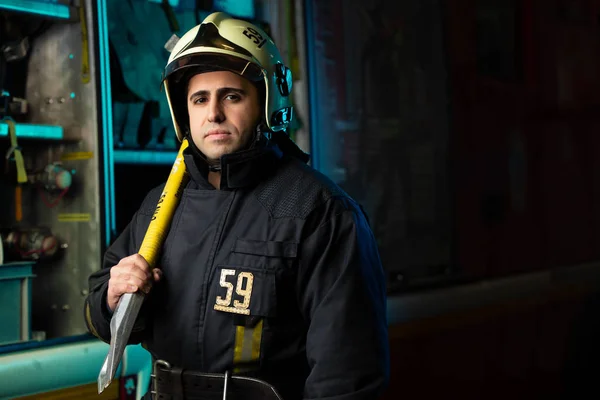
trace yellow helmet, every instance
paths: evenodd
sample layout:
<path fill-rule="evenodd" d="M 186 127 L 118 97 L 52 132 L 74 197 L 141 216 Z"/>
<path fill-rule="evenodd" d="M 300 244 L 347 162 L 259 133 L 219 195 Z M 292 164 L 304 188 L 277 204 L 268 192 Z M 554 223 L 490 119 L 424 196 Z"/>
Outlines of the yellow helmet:
<path fill-rule="evenodd" d="M 227 70 L 240 75 L 255 83 L 264 81 L 265 91 L 264 117 L 267 127 L 273 131 L 285 130 L 292 119 L 292 107 L 290 101 L 290 94 L 292 86 L 292 75 L 290 69 L 285 66 L 278 49 L 271 38 L 260 28 L 243 20 L 235 19 L 222 12 L 217 12 L 209 15 L 204 21 L 187 32 L 176 44 L 173 48 L 163 75 L 164 86 L 176 133 L 179 140 L 183 139 L 182 124 L 188 124 L 180 119 L 187 117 L 187 105 L 179 103 L 185 100 L 184 88 L 179 82 L 187 85 L 187 81 L 183 82 L 186 72 L 199 73 L 220 70 Z"/>

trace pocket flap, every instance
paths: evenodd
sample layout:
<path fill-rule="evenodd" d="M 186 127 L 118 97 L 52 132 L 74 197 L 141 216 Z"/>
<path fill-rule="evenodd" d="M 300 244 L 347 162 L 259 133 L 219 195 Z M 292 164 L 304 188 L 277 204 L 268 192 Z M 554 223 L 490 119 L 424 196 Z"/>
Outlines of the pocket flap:
<path fill-rule="evenodd" d="M 257 255 L 269 257 L 294 258 L 297 256 L 297 243 L 291 242 L 267 241 L 250 240 L 242 239 L 237 239 L 233 248 L 233 252 L 245 254 Z"/>

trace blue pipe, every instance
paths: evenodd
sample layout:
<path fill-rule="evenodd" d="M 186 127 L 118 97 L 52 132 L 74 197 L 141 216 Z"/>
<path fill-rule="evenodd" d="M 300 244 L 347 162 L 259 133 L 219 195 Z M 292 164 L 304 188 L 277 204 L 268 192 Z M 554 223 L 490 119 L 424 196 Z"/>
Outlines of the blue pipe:
<path fill-rule="evenodd" d="M 42 393 L 96 382 L 100 369 L 109 350 L 109 345 L 96 339 L 17 352 L 0 355 L 0 399 L 5 399 Z M 151 363 L 151 355 L 139 345 L 131 345 L 126 347 L 122 362 L 115 375 L 115 385 L 118 377 L 133 375 L 138 376 L 137 395 L 138 400 L 144 394 L 148 387 L 150 381 Z"/>
<path fill-rule="evenodd" d="M 70 9 L 68 5 L 55 3 L 46 1 L 24 0 L 0 0 L 0 9 L 17 12 L 41 15 L 44 16 L 65 19 L 70 19 Z"/>
<path fill-rule="evenodd" d="M 305 23 L 305 35 L 306 51 L 308 83 L 310 118 L 310 142 L 311 162 L 312 168 L 319 169 L 320 165 L 320 142 L 317 136 L 317 132 L 320 126 L 319 121 L 319 110 L 318 87 L 318 75 L 316 59 L 315 36 L 314 14 L 312 0 L 307 0 L 305 3 L 304 17 Z"/>
<path fill-rule="evenodd" d="M 98 40 L 100 80 L 99 84 L 101 91 L 101 99 L 102 133 L 104 157 L 104 199 L 106 226 L 105 236 L 106 246 L 110 245 L 113 234 L 116 230 L 115 202 L 114 189 L 114 156 L 112 108 L 110 68 L 108 36 L 107 11 L 106 0 L 97 0 L 98 34 Z"/>
<path fill-rule="evenodd" d="M 22 123 L 15 123 L 15 132 L 18 139 L 38 139 L 59 140 L 63 140 L 64 131 L 61 126 L 45 125 Z M 9 131 L 7 122 L 0 121 L 0 137 L 4 137 L 8 136 Z"/>

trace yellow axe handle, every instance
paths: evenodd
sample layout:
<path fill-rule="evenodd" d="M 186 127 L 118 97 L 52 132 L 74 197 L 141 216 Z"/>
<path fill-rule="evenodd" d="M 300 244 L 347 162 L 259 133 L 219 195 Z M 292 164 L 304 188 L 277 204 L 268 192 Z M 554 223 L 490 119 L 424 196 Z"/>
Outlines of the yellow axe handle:
<path fill-rule="evenodd" d="M 189 178 L 183 158 L 183 152 L 188 146 L 187 138 L 183 140 L 167 181 L 159 199 L 150 223 L 143 240 L 139 252 L 148 263 L 151 268 L 155 267 L 163 243 L 168 231 L 172 218 L 180 200 L 183 190 Z"/>
<path fill-rule="evenodd" d="M 155 266 L 163 243 L 173 216 L 177 207 L 188 178 L 183 157 L 183 152 L 189 143 L 184 138 L 163 191 L 160 197 L 139 251 L 151 267 Z M 111 338 L 109 350 L 98 377 L 98 393 L 102 393 L 110 384 L 115 375 L 118 366 L 121 361 L 123 354 L 144 299 L 144 295 L 140 292 L 135 293 L 126 293 L 120 298 L 110 322 Z"/>

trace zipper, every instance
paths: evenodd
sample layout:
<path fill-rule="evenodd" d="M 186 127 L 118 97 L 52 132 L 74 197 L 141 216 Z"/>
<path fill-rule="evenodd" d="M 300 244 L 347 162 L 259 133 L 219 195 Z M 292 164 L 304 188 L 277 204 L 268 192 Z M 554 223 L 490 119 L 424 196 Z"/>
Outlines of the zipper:
<path fill-rule="evenodd" d="M 198 352 L 201 356 L 201 364 L 203 371 L 206 366 L 205 354 L 203 350 L 204 336 L 204 326 L 206 318 L 206 312 L 211 280 L 214 275 L 215 270 L 214 266 L 217 253 L 220 249 L 224 232 L 224 228 L 228 219 L 232 206 L 236 197 L 237 191 L 232 191 L 232 195 L 230 198 L 227 208 L 223 214 L 217 228 L 213 245 L 213 248 L 211 249 L 208 261 L 209 266 L 206 270 L 202 286 L 203 295 L 202 296 L 202 302 L 200 305 L 200 311 L 199 315 L 200 319 L 199 323 L 198 342 Z"/>

